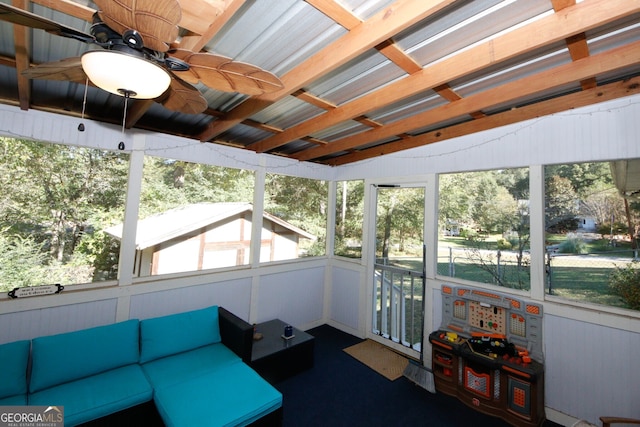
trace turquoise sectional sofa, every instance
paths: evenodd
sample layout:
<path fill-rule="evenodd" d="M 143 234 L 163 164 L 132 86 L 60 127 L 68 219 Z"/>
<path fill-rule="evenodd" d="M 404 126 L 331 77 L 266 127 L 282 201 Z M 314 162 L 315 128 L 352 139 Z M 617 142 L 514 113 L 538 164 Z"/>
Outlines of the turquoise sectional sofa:
<path fill-rule="evenodd" d="M 109 325 L 0 345 L 0 365 L 13 367 L 0 384 L 0 405 L 51 405 L 64 406 L 65 426 L 77 425 L 153 400 L 166 426 L 211 426 L 282 425 L 282 395 L 244 362 L 250 362 L 253 330 L 251 326 L 223 308 L 213 307 L 138 321 L 134 319 Z"/>

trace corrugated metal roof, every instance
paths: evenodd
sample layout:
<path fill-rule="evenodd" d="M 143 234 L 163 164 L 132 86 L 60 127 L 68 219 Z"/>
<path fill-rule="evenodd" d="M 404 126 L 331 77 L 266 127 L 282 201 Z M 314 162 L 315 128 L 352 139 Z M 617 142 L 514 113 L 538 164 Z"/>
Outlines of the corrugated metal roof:
<path fill-rule="evenodd" d="M 203 50 L 259 66 L 279 76 L 286 86 L 280 91 L 258 97 L 216 90 L 201 83 L 194 85 L 205 97 L 209 110 L 197 115 L 167 110 L 158 104 L 146 105 L 132 126 L 289 156 L 300 159 L 324 162 L 341 154 L 347 162 L 367 157 L 366 147 L 385 146 L 390 150 L 403 135 L 383 135 L 377 140 L 351 144 L 348 140 L 378 127 L 409 120 L 414 115 L 445 107 L 452 102 L 497 90 L 513 82 L 523 81 L 562 67 L 571 68 L 580 59 L 597 57 L 603 65 L 590 83 L 576 77 L 530 93 L 483 104 L 482 111 L 469 110 L 457 117 L 446 117 L 436 123 L 416 123 L 404 133 L 412 135 L 473 120 L 591 88 L 632 78 L 640 73 L 640 61 L 633 60 L 634 44 L 640 42 L 640 6 L 636 0 L 592 0 L 578 3 L 570 9 L 554 11 L 551 0 L 467 0 L 432 2 L 413 0 L 326 0 L 244 1 L 233 15 L 201 16 L 207 22 L 224 20 L 219 29 L 202 40 Z M 13 24 L 0 21 L 0 103 L 28 102 L 31 107 L 79 115 L 83 107 L 84 85 L 62 81 L 32 80 L 30 95 L 17 90 L 16 51 Z M 90 47 L 83 43 L 37 30 L 30 30 L 31 40 L 27 49 L 30 61 L 35 64 L 79 56 Z M 73 0 L 62 3 L 34 0 L 30 10 L 38 15 L 88 33 L 87 8 L 96 9 L 95 3 L 87 0 Z M 90 86 L 87 92 L 86 118 L 119 124 L 123 116 L 123 99 Z M 206 0 L 181 0 L 182 8 L 200 17 Z M 572 19 L 584 23 L 584 29 L 558 36 L 566 26 Z M 181 35 L 188 38 L 200 37 L 182 28 Z M 134 100 L 128 107 L 134 111 L 142 105 Z M 639 91 L 631 82 L 629 91 L 624 96 Z M 184 39 L 178 38 L 173 47 L 180 47 Z M 456 64 L 444 72 L 442 64 Z M 629 49 L 618 55 L 615 49 Z M 10 0 L 0 0 L 0 4 L 10 4 Z M 74 17 L 73 5 L 79 6 Z"/>

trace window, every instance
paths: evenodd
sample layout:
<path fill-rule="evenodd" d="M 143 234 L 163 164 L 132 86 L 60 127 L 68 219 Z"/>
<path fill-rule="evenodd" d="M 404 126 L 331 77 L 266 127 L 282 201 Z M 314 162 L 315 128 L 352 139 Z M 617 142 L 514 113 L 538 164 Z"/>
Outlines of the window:
<path fill-rule="evenodd" d="M 140 276 L 156 275 L 244 265 L 249 263 L 252 223 L 254 175 L 251 171 L 179 161 L 148 156 L 144 161 L 142 190 L 139 217 L 136 234 L 135 275 Z M 120 238 L 121 226 L 116 225 L 110 229 L 115 238 Z"/>
<path fill-rule="evenodd" d="M 17 287 L 35 286 L 49 284 L 78 284 L 117 279 L 119 247 L 103 230 L 114 221 L 122 221 L 127 184 L 128 154 L 0 137 L 3 153 L 0 162 L 0 177 L 3 189 L 0 206 L 0 290 L 7 291 Z"/>
<path fill-rule="evenodd" d="M 362 239 L 363 225 L 364 203 L 364 181 L 359 180 L 355 181 L 343 181 L 337 182 L 336 201 L 335 228 L 334 253 L 336 255 L 353 258 L 361 258 L 362 254 Z"/>
<path fill-rule="evenodd" d="M 513 169 L 447 174 L 439 175 L 439 204 L 438 271 L 439 275 L 492 284 L 503 287 L 530 290 L 529 223 L 529 179 L 528 168 Z"/>
<path fill-rule="evenodd" d="M 638 189 L 624 187 L 633 183 L 633 171 L 625 161 L 554 165 L 545 167 L 545 234 L 547 269 L 546 293 L 571 300 L 627 308 L 640 309 L 640 271 L 637 267 L 637 234 L 640 227 L 640 203 L 632 197 L 625 200 L 620 193 L 631 194 Z"/>
<path fill-rule="evenodd" d="M 260 261 L 265 262 L 292 259 L 304 256 L 318 256 L 325 255 L 326 249 L 326 236 L 328 196 L 328 185 L 326 181 L 317 180 L 273 174 L 267 174 L 265 180 L 264 213 L 261 243 Z"/>

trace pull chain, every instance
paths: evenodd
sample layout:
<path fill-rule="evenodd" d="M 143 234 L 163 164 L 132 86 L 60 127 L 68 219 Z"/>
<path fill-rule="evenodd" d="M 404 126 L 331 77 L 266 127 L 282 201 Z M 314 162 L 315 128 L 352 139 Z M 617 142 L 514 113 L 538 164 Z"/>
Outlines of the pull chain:
<path fill-rule="evenodd" d="M 83 100 L 81 118 L 82 121 L 84 118 L 85 110 L 86 106 L 87 94 L 89 80 L 87 76 L 85 83 L 85 86 Z M 83 132 L 85 129 L 84 124 L 81 122 L 78 126 L 78 131 Z"/>
<path fill-rule="evenodd" d="M 130 97 L 130 92 L 125 90 L 124 95 L 125 101 L 124 106 L 121 135 L 122 133 L 122 139 L 118 145 L 119 150 L 124 150 L 125 146 L 124 141 L 124 137 L 126 118 L 127 115 L 128 101 Z"/>

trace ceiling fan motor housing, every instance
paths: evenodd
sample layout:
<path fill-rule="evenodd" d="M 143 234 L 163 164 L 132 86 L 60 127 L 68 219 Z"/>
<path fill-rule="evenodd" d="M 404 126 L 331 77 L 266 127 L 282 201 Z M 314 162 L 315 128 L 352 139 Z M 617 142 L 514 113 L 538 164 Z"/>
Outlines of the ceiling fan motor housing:
<path fill-rule="evenodd" d="M 120 51 L 134 56 L 141 57 L 145 56 L 143 52 L 144 45 L 142 36 L 138 31 L 131 29 L 127 30 L 121 35 L 114 31 L 101 20 L 96 12 L 93 16 L 93 23 L 90 30 L 91 34 L 95 37 L 97 44 L 107 49 Z"/>

